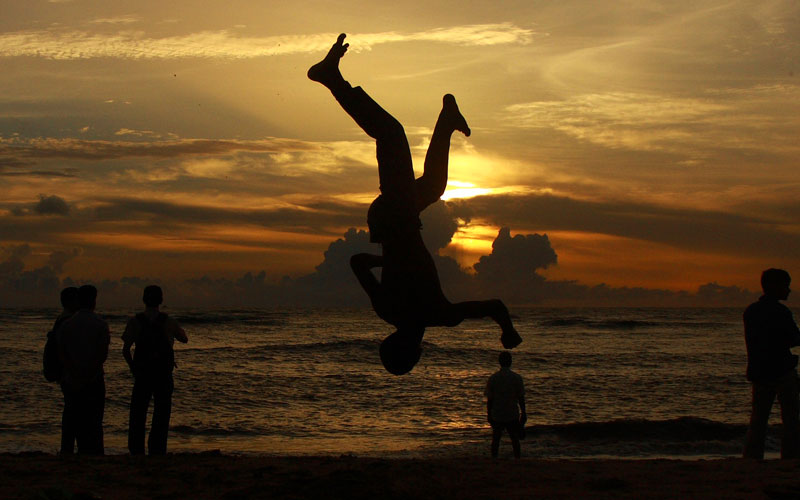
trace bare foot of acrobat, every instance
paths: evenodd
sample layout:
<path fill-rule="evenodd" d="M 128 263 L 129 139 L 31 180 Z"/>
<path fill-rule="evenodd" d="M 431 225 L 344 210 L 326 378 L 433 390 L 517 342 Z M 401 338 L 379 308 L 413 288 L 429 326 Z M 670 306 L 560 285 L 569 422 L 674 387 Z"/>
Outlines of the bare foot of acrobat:
<path fill-rule="evenodd" d="M 522 341 L 521 337 L 516 330 L 512 327 L 503 330 L 501 337 L 501 342 L 504 348 L 508 349 L 512 349 L 519 345 Z"/>
<path fill-rule="evenodd" d="M 461 132 L 466 136 L 470 136 L 471 131 L 464 117 L 460 112 L 454 96 L 451 94 L 446 94 L 443 98 L 443 103 L 442 114 L 447 123 L 453 127 L 453 129 Z"/>
<path fill-rule="evenodd" d="M 338 36 L 336 43 L 331 48 L 323 60 L 312 66 L 307 73 L 308 78 L 314 81 L 327 85 L 342 78 L 339 68 L 339 61 L 347 51 L 349 44 L 342 43 L 347 35 L 343 33 Z"/>

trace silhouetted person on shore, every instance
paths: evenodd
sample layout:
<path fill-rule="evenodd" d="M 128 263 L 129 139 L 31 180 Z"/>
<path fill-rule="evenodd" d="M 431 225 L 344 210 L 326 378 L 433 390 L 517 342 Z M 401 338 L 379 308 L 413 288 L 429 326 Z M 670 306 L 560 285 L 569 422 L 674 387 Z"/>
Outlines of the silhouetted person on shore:
<path fill-rule="evenodd" d="M 345 34 L 341 34 L 324 59 L 309 69 L 307 77 L 326 86 L 342 107 L 368 135 L 376 140 L 377 158 L 381 193 L 370 206 L 367 219 L 371 241 L 382 244 L 382 255 L 360 254 L 351 257 L 351 267 L 368 296 L 377 315 L 398 329 L 381 343 L 380 352 L 382 363 L 389 372 L 398 375 L 409 372 L 418 361 L 421 353 L 421 342 L 426 326 L 457 326 L 463 319 L 490 317 L 498 323 L 502 330 L 501 342 L 507 348 L 513 348 L 522 341 L 514 328 L 505 305 L 499 300 L 452 303 L 444 296 L 433 259 L 422 241 L 419 214 L 442 195 L 447 184 L 450 140 L 452 133 L 457 130 L 469 136 L 470 130 L 452 95 L 446 94 L 425 159 L 423 176 L 415 180 L 409 145 L 402 125 L 358 87 L 353 88 L 341 75 L 338 64 L 349 46 L 344 43 Z M 380 282 L 376 279 L 371 269 L 382 267 Z"/>
<path fill-rule="evenodd" d="M 166 455 L 172 396 L 174 387 L 172 372 L 175 365 L 173 346 L 175 339 L 183 343 L 189 342 L 187 335 L 174 319 L 159 310 L 163 300 L 163 293 L 160 287 L 152 285 L 144 288 L 143 299 L 145 310 L 130 319 L 123 334 L 123 355 L 135 379 L 131 398 L 129 420 L 128 449 L 132 455 L 140 455 L 145 453 L 145 431 L 147 411 L 151 398 L 154 406 L 150 431 L 148 439 L 148 451 L 150 455 Z M 133 357 L 130 349 L 135 344 Z"/>
<path fill-rule="evenodd" d="M 60 358 L 58 342 L 58 333 L 63 323 L 74 315 L 78 308 L 78 287 L 67 287 L 60 292 L 60 302 L 63 308 L 47 335 L 47 344 L 44 355 L 45 373 L 49 380 L 59 382 L 64 398 L 64 407 L 62 413 L 62 427 L 60 455 L 70 455 L 74 453 L 75 438 L 74 419 L 69 413 L 70 409 L 66 403 L 67 395 L 64 387 L 63 372 L 63 366 Z"/>
<path fill-rule="evenodd" d="M 520 444 L 520 435 L 524 425 L 527 420 L 523 381 L 521 376 L 510 369 L 512 362 L 511 354 L 507 351 L 502 351 L 499 356 L 500 370 L 494 373 L 488 380 L 485 392 L 487 399 L 487 415 L 488 421 L 492 428 L 491 456 L 495 459 L 498 455 L 500 439 L 504 430 L 508 432 L 512 445 L 515 458 L 519 459 L 521 455 Z"/>
<path fill-rule="evenodd" d="M 800 344 L 800 333 L 790 310 L 779 302 L 788 298 L 791 278 L 787 271 L 779 269 L 768 269 L 762 273 L 761 282 L 764 295 L 746 309 L 743 316 L 748 359 L 747 378 L 752 384 L 752 412 L 743 456 L 747 458 L 763 459 L 765 438 L 770 413 L 776 395 L 780 405 L 783 428 L 783 435 L 781 445 L 781 459 L 800 458 L 800 385 L 796 368 L 799 358 L 791 353 L 790 348 Z"/>
<path fill-rule="evenodd" d="M 105 398 L 105 387 L 103 365 L 107 358 L 110 335 L 108 324 L 95 313 L 97 290 L 93 285 L 83 285 L 78 290 L 78 311 L 62 323 L 57 333 L 60 355 L 63 365 L 62 389 L 64 394 L 67 429 L 72 429 L 77 440 L 78 454 L 104 454 L 103 431 L 103 421 Z M 62 448 L 66 446 L 66 451 L 71 451 L 71 444 L 66 444 L 63 440 L 70 440 L 69 436 L 62 436 Z"/>

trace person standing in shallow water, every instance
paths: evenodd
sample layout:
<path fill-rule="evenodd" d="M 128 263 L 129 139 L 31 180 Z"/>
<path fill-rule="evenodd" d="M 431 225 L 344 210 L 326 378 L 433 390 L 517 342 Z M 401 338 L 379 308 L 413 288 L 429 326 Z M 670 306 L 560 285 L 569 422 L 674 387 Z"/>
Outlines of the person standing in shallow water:
<path fill-rule="evenodd" d="M 487 400 L 487 418 L 492 430 L 491 457 L 497 458 L 499 450 L 499 444 L 504 430 L 508 432 L 512 445 L 515 458 L 519 459 L 521 455 L 520 435 L 527 418 L 524 391 L 524 385 L 522 377 L 511 370 L 512 358 L 510 352 L 502 351 L 499 356 L 500 370 L 494 373 L 488 380 L 485 392 Z"/>
<path fill-rule="evenodd" d="M 381 194 L 371 204 L 367 217 L 371 241 L 382 245 L 382 255 L 360 254 L 351 257 L 351 267 L 379 317 L 398 329 L 381 343 L 380 356 L 384 367 L 391 373 L 399 375 L 409 372 L 419 360 L 425 328 L 433 326 L 455 326 L 467 318 L 491 317 L 502 328 L 501 342 L 505 348 L 515 348 L 522 340 L 513 325 L 506 306 L 499 299 L 451 303 L 443 294 L 435 264 L 422 239 L 419 214 L 443 194 L 447 183 L 450 137 L 456 130 L 469 137 L 471 132 L 452 95 L 446 94 L 425 158 L 423 175 L 415 180 L 409 144 L 402 125 L 379 105 L 360 87 L 352 87 L 341 75 L 338 64 L 350 45 L 344 43 L 345 34 L 341 34 L 324 59 L 309 69 L 308 78 L 327 87 L 342 107 L 368 135 L 376 140 L 378 169 Z M 380 282 L 372 273 L 372 268 L 382 268 Z"/>
<path fill-rule="evenodd" d="M 783 432 L 781 447 L 781 459 L 800 458 L 800 385 L 797 372 L 798 357 L 790 352 L 790 347 L 800 345 L 800 333 L 790 310 L 779 302 L 787 299 L 790 292 L 790 275 L 783 269 L 768 269 L 762 273 L 761 283 L 764 294 L 746 309 L 743 315 L 748 362 L 746 375 L 752 386 L 752 411 L 743 456 L 747 458 L 763 459 L 766 433 L 770 413 L 776 396 L 780 404 Z"/>
<path fill-rule="evenodd" d="M 175 365 L 173 346 L 175 339 L 183 343 L 189 342 L 185 332 L 174 319 L 161 312 L 159 308 L 163 301 L 163 293 L 160 287 L 152 285 L 144 288 L 143 299 L 145 311 L 136 315 L 129 320 L 122 337 L 123 343 L 123 355 L 134 377 L 134 385 L 131 398 L 129 420 L 128 449 L 132 455 L 140 455 L 145 453 L 145 431 L 147 411 L 151 398 L 154 406 L 150 433 L 148 439 L 148 451 L 150 455 L 166 455 L 172 396 L 174 388 L 172 372 Z M 131 355 L 131 347 L 135 345 L 134 355 Z"/>

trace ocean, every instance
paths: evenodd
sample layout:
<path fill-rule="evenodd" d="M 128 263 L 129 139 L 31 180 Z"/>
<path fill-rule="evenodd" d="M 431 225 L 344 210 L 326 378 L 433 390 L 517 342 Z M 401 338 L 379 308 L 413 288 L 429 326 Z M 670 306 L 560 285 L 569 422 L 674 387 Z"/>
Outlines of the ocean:
<path fill-rule="evenodd" d="M 379 341 L 393 330 L 367 309 L 303 309 L 167 310 L 189 334 L 189 344 L 176 344 L 175 391 L 168 449 L 185 452 L 220 450 L 225 453 L 260 454 L 392 456 L 488 456 L 489 437 L 484 391 L 487 378 L 498 368 L 499 330 L 492 321 L 466 321 L 456 328 L 432 328 L 426 332 L 421 361 L 409 375 L 394 377 L 383 370 L 378 357 Z M 739 455 L 749 415 L 750 389 L 744 375 L 746 361 L 740 309 L 590 308 L 515 308 L 511 313 L 524 342 L 513 351 L 513 369 L 524 377 L 529 420 L 522 455 L 543 458 L 648 457 L 710 458 Z M 55 309 L 0 309 L 0 452 L 42 451 L 52 453 L 58 451 L 63 400 L 58 385 L 46 382 L 42 374 L 42 355 L 45 337 L 59 311 Z M 106 454 L 126 453 L 128 406 L 133 381 L 121 354 L 121 335 L 131 311 L 98 309 L 98 313 L 110 324 L 112 335 L 109 358 L 105 365 L 107 394 L 104 423 Z M 767 444 L 768 455 L 775 455 L 779 448 L 777 403 Z M 501 456 L 511 456 L 507 438 L 501 445 Z"/>

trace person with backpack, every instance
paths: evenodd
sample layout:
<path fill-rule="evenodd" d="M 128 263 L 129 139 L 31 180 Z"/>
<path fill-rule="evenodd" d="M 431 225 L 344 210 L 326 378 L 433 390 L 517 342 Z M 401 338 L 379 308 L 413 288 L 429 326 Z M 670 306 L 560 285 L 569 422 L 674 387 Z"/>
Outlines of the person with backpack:
<path fill-rule="evenodd" d="M 75 428 L 72 416 L 68 410 L 72 409 L 66 403 L 67 394 L 62 381 L 63 373 L 63 365 L 59 355 L 58 334 L 61 326 L 65 321 L 73 316 L 78 309 L 78 287 L 65 287 L 60 294 L 60 301 L 63 309 L 55 321 L 52 329 L 48 332 L 43 357 L 43 372 L 46 380 L 50 382 L 59 382 L 65 402 L 62 414 L 62 431 L 60 451 L 60 455 L 70 455 L 74 453 L 75 441 Z"/>
<path fill-rule="evenodd" d="M 172 395 L 174 389 L 172 371 L 175 366 L 173 346 L 175 339 L 185 344 L 189 340 L 185 332 L 174 319 L 159 310 L 163 300 L 163 293 L 161 288 L 155 285 L 145 287 L 143 295 L 145 311 L 137 314 L 129 320 L 122 336 L 123 344 L 123 355 L 134 377 L 134 384 L 130 404 L 128 448 L 132 455 L 142 455 L 145 451 L 144 441 L 147 410 L 152 398 L 154 407 L 148 442 L 148 454 L 153 455 L 162 455 L 166 454 Z M 135 345 L 133 356 L 130 348 Z"/>
<path fill-rule="evenodd" d="M 103 366 L 107 358 L 110 339 L 110 333 L 108 323 L 95 313 L 97 290 L 93 285 L 83 285 L 77 291 L 78 310 L 61 324 L 56 333 L 59 355 L 63 368 L 60 382 L 64 394 L 65 406 L 64 412 L 67 416 L 67 436 L 63 436 L 66 441 L 70 441 L 69 432 L 74 431 L 78 454 L 104 455 L 103 423 L 105 403 L 105 380 Z M 65 451 L 69 451 L 71 447 L 68 443 Z"/>

